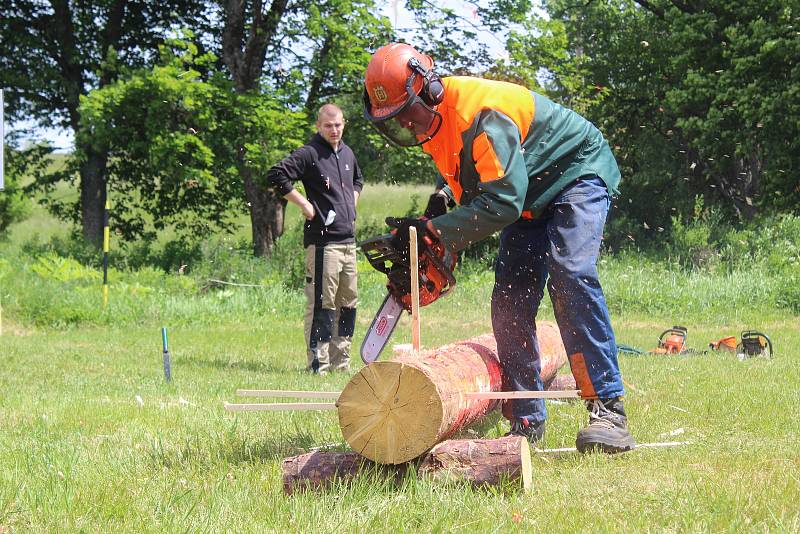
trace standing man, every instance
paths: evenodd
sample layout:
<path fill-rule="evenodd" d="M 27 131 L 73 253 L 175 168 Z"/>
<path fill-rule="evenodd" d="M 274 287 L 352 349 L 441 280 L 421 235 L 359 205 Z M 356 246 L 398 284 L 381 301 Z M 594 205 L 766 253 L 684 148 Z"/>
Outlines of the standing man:
<path fill-rule="evenodd" d="M 365 72 L 365 116 L 386 138 L 401 146 L 419 146 L 431 156 L 448 185 L 442 191 L 460 206 L 448 213 L 438 193 L 433 195 L 426 211 L 431 220 L 403 219 L 397 224 L 396 247 L 408 247 L 408 227 L 413 226 L 456 251 L 501 230 L 492 301 L 492 322 L 506 390 L 543 390 L 535 320 L 546 282 L 572 370 L 589 412 L 589 425 L 577 433 L 576 446 L 582 452 L 597 449 L 612 453 L 634 448 L 623 404 L 624 389 L 618 366 L 615 340 L 596 265 L 611 194 L 616 192 L 621 176 L 609 146 L 597 128 L 581 116 L 519 85 L 469 77 L 440 78 L 433 70 L 433 60 L 407 44 L 391 44 L 376 50 Z M 533 443 L 544 434 L 546 412 L 543 399 L 508 401 L 503 412 L 511 423 L 511 433 L 525 436 Z"/>
<path fill-rule="evenodd" d="M 326 104 L 319 108 L 316 124 L 317 135 L 268 171 L 268 179 L 286 199 L 299 207 L 305 217 L 304 234 L 306 283 L 305 288 L 307 303 L 304 327 L 307 349 L 307 369 L 322 376 L 331 370 L 349 371 L 349 356 L 355 324 L 357 300 L 357 279 L 355 233 L 356 206 L 362 187 L 362 175 L 352 151 L 342 140 L 345 123 L 341 109 L 333 104 Z M 295 189 L 292 182 L 302 181 L 306 196 Z"/>

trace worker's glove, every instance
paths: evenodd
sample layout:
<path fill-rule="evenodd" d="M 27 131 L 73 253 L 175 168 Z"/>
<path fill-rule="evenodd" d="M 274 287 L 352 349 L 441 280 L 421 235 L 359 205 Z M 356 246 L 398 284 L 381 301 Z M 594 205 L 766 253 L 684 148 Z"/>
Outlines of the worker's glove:
<path fill-rule="evenodd" d="M 400 259 L 404 264 L 409 265 L 410 261 L 409 244 L 409 228 L 413 226 L 417 231 L 417 251 L 419 255 L 424 249 L 424 237 L 429 234 L 426 227 L 428 220 L 422 219 L 402 217 L 402 218 L 388 217 L 384 220 L 388 226 L 396 229 L 391 242 L 392 247 L 399 253 Z"/>
<path fill-rule="evenodd" d="M 435 193 L 430 196 L 423 216 L 428 219 L 432 219 L 439 216 L 444 215 L 447 211 L 448 198 L 444 195 L 440 193 Z"/>

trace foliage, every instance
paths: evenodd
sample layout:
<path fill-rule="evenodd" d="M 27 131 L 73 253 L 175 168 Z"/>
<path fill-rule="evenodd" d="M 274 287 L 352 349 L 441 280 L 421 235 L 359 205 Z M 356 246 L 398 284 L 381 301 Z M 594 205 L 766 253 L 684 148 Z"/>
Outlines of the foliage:
<path fill-rule="evenodd" d="M 686 200 L 698 195 L 726 221 L 745 220 L 770 211 L 796 212 L 800 197 L 792 170 L 798 167 L 800 87 L 800 43 L 795 34 L 799 14 L 785 1 L 739 3 L 708 1 L 687 3 L 663 1 L 637 2 L 625 1 L 577 3 L 567 0 L 551 0 L 544 5 L 550 17 L 528 23 L 535 31 L 513 32 L 509 41 L 510 61 L 506 69 L 530 80 L 545 68 L 545 86 L 550 95 L 589 117 L 607 137 L 618 158 L 623 175 L 620 219 L 609 226 L 622 230 L 611 238 L 620 246 L 627 235 L 638 241 L 648 239 L 653 228 L 669 229 L 671 221 L 691 219 L 694 205 Z"/>
<path fill-rule="evenodd" d="M 243 189 L 237 166 L 239 150 L 235 140 L 249 140 L 245 147 L 253 165 L 262 168 L 275 160 L 278 154 L 299 144 L 296 134 L 302 114 L 288 113 L 272 98 L 234 92 L 229 82 L 213 69 L 216 59 L 212 54 L 200 54 L 195 44 L 180 40 L 170 40 L 160 48 L 162 62 L 153 68 L 134 71 L 117 82 L 92 92 L 81 104 L 82 127 L 80 135 L 88 136 L 81 145 L 105 146 L 108 151 L 107 177 L 116 236 L 126 241 L 150 240 L 167 228 L 173 228 L 179 236 L 196 240 L 215 230 L 231 229 L 233 218 L 245 210 Z"/>
<path fill-rule="evenodd" d="M 5 238 L 11 225 L 24 219 L 30 211 L 31 203 L 22 186 L 22 180 L 26 177 L 42 173 L 46 162 L 45 156 L 51 151 L 47 145 L 35 145 L 25 150 L 16 149 L 11 146 L 5 146 L 5 160 L 4 189 L 0 191 L 0 239 Z"/>
<path fill-rule="evenodd" d="M 49 195 L 59 182 L 76 185 L 81 194 L 80 203 L 69 206 L 59 203 L 51 204 L 52 212 L 64 220 L 81 223 L 84 237 L 97 246 L 101 243 L 103 211 L 105 200 L 105 166 L 108 156 L 104 147 L 96 143 L 90 147 L 84 143 L 91 138 L 81 132 L 80 98 L 93 89 L 112 83 L 124 70 L 152 64 L 158 47 L 175 26 L 203 27 L 205 3 L 182 0 L 121 2 L 117 0 L 103 0 L 92 2 L 43 2 L 36 0 L 5 0 L 0 10 L 4 14 L 0 19 L 0 85 L 8 88 L 7 97 L 11 120 L 34 120 L 40 126 L 68 129 L 75 134 L 76 147 L 82 154 L 66 169 L 42 174 L 36 177 L 33 187 Z"/>

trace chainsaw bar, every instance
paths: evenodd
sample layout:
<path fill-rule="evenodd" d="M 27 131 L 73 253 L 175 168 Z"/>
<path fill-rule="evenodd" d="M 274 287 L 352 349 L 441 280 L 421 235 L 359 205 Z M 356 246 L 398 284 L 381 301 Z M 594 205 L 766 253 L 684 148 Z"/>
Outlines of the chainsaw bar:
<path fill-rule="evenodd" d="M 378 312 L 374 318 L 361 345 L 360 354 L 362 359 L 365 364 L 369 364 L 377 360 L 392 334 L 403 312 L 403 306 L 389 293 L 384 300 Z"/>

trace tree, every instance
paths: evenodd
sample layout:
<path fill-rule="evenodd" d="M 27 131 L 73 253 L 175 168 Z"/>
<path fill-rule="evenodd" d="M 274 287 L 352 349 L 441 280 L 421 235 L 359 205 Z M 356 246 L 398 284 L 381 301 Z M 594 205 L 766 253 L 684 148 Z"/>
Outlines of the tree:
<path fill-rule="evenodd" d="M 173 39 L 160 47 L 161 63 L 153 68 L 136 69 L 115 82 L 91 92 L 81 103 L 81 135 L 87 135 L 84 146 L 101 145 L 108 150 L 107 180 L 113 206 L 115 231 L 125 240 L 154 239 L 157 233 L 171 226 L 181 236 L 196 241 L 208 235 L 210 231 L 231 229 L 234 216 L 245 211 L 244 194 L 238 170 L 239 152 L 230 139 L 248 138 L 265 142 L 247 144 L 248 159 L 257 166 L 278 157 L 279 153 L 300 145 L 300 140 L 294 136 L 305 118 L 304 113 L 288 113 L 268 95 L 256 97 L 235 92 L 226 76 L 216 70 L 216 58 L 212 53 L 199 54 L 197 46 L 189 41 Z"/>
<path fill-rule="evenodd" d="M 30 201 L 24 193 L 21 183 L 25 177 L 34 177 L 43 173 L 47 163 L 46 155 L 51 151 L 47 145 L 35 145 L 24 150 L 19 149 L 15 137 L 9 134 L 9 144 L 5 146 L 5 162 L 4 189 L 0 191 L 0 238 L 5 238 L 11 225 L 24 219 L 29 214 Z"/>
<path fill-rule="evenodd" d="M 96 0 L 92 2 L 70 2 L 66 0 L 0 0 L 0 84 L 8 88 L 7 94 L 10 117 L 15 120 L 33 119 L 46 126 L 57 126 L 75 132 L 76 156 L 65 171 L 42 176 L 35 185 L 48 192 L 59 181 L 79 182 L 80 198 L 78 205 L 66 205 L 50 200 L 50 206 L 56 214 L 80 223 L 84 238 L 99 246 L 102 240 L 103 212 L 106 196 L 107 147 L 87 141 L 91 138 L 81 133 L 80 98 L 95 88 L 103 87 L 116 80 L 123 66 L 136 67 L 150 64 L 157 55 L 157 47 L 175 25 L 200 26 L 203 4 L 189 0 Z"/>
<path fill-rule="evenodd" d="M 627 214 L 652 231 L 668 224 L 673 214 L 691 215 L 695 195 L 702 195 L 707 206 L 717 206 L 732 219 L 748 220 L 763 210 L 796 211 L 800 198 L 791 170 L 798 168 L 800 141 L 800 39 L 796 37 L 797 13 L 788 1 L 747 2 L 656 0 L 647 1 L 577 2 L 570 0 L 554 0 L 546 3 L 549 19 L 532 22 L 537 31 L 514 34 L 511 67 L 528 73 L 543 66 L 551 74 L 546 86 L 552 95 L 582 111 L 600 127 L 614 148 L 623 171 L 623 190 Z"/>
<path fill-rule="evenodd" d="M 221 29 L 221 57 L 230 74 L 237 94 L 254 98 L 261 93 L 274 94 L 288 109 L 305 110 L 311 118 L 315 118 L 316 107 L 325 100 L 350 92 L 356 92 L 358 80 L 369 57 L 368 44 L 387 32 L 386 23 L 374 13 L 376 5 L 370 0 L 330 0 L 321 2 L 274 0 L 267 7 L 259 0 L 226 0 L 221 3 L 225 23 Z M 285 202 L 264 181 L 266 168 L 253 166 L 250 147 L 266 140 L 238 137 L 239 150 L 237 168 L 242 180 L 251 218 L 254 252 L 258 256 L 269 254 L 277 238 L 282 234 Z M 303 133 L 311 131 L 308 126 Z"/>

